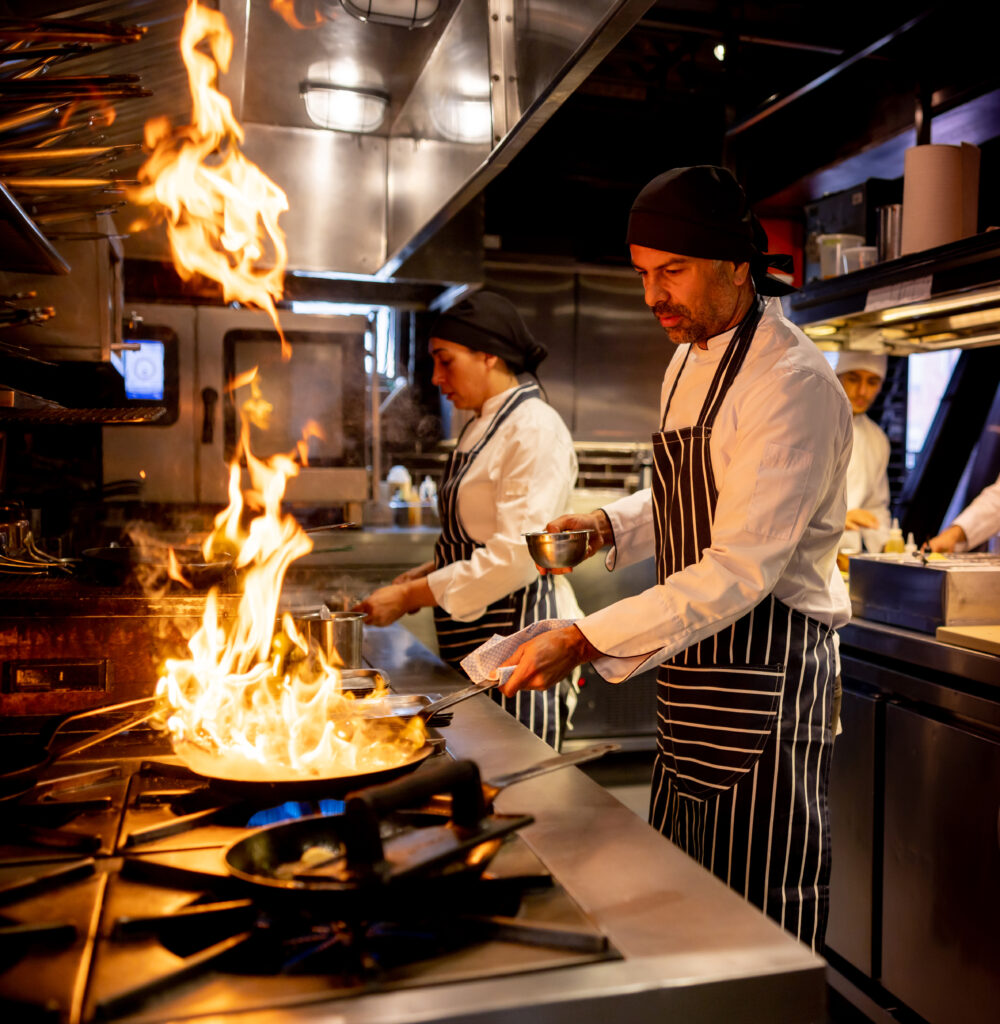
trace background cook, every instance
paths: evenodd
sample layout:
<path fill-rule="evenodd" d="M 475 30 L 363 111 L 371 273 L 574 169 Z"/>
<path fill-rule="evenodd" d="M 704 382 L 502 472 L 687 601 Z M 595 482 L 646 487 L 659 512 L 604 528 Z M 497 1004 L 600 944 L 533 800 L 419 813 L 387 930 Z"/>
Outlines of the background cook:
<path fill-rule="evenodd" d="M 422 607 L 433 606 L 441 659 L 461 672 L 460 660 L 495 634 L 507 635 L 543 618 L 577 618 L 582 614 L 568 579 L 539 575 L 528 553 L 522 534 L 535 530 L 569 507 L 578 467 L 570 433 L 557 412 L 546 403 L 537 380 L 519 384 L 518 374 L 534 374 L 548 351 L 534 340 L 513 304 L 498 294 L 480 291 L 448 310 L 431 326 L 429 347 L 435 366 L 432 381 L 455 407 L 475 414 L 460 434 L 437 495 L 442 529 L 436 544 L 434 560 L 403 574 L 356 605 L 374 625 L 383 626 Z M 504 695 L 494 690 L 494 698 L 539 736 L 558 749 L 575 699 L 577 670 L 551 690 Z"/>

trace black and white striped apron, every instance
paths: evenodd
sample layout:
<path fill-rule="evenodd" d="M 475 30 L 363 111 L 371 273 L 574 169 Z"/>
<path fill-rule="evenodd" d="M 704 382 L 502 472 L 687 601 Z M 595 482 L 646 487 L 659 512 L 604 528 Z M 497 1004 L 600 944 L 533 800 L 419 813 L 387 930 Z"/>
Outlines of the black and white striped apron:
<path fill-rule="evenodd" d="M 835 659 L 833 630 L 769 595 L 732 625 L 691 646 L 663 664 L 658 673 L 658 736 L 650 805 L 650 824 L 815 950 L 822 950 L 827 920 L 830 847 L 827 795 L 832 741 L 832 702 Z M 660 432 L 653 435 L 654 472 L 653 491 L 658 582 L 698 561 L 709 544 L 717 496 L 709 445 L 714 420 L 742 364 L 760 319 L 764 300 L 759 299 L 736 331 L 723 356 L 695 425 L 675 430 L 665 430 L 666 416 L 680 373 L 667 400 Z"/>
<path fill-rule="evenodd" d="M 461 672 L 461 660 L 495 634 L 509 635 L 536 621 L 556 617 L 554 577 L 539 575 L 532 583 L 490 604 L 480 618 L 466 622 L 452 619 L 442 607 L 435 607 L 434 613 L 440 656 L 450 666 Z M 514 389 L 494 416 L 482 438 L 469 451 L 451 453 L 438 494 L 441 533 L 435 545 L 435 568 L 468 559 L 476 548 L 484 546 L 468 536 L 463 527 L 458 509 L 458 497 L 462 479 L 471 464 L 507 418 L 521 403 L 542 396 L 537 384 L 526 384 Z M 508 699 L 495 689 L 490 692 L 493 699 L 541 738 L 559 750 L 566 711 L 561 684 L 546 691 L 523 691 Z"/>

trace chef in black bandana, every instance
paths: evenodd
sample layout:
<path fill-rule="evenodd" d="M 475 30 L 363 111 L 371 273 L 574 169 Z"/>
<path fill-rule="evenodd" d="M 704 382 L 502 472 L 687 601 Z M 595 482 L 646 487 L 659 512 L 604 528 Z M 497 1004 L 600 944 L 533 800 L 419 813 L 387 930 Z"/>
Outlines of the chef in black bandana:
<path fill-rule="evenodd" d="M 373 625 L 387 625 L 407 613 L 432 605 L 441 658 L 461 672 L 460 660 L 495 634 L 507 635 L 541 619 L 582 615 L 568 579 L 539 575 L 527 550 L 522 534 L 538 529 L 568 507 L 578 471 L 571 435 L 557 412 L 548 405 L 534 375 L 547 350 L 533 338 L 513 304 L 498 294 L 480 291 L 443 313 L 431 327 L 429 347 L 436 368 L 432 380 L 454 407 L 475 414 L 460 434 L 437 495 L 442 530 L 436 544 L 434 561 L 404 573 L 391 584 L 372 593 L 357 606 Z M 575 672 L 549 690 L 503 695 L 493 690 L 494 698 L 545 741 L 559 750 L 575 694 Z"/>
<path fill-rule="evenodd" d="M 587 515 L 559 517 L 548 529 L 592 528 L 591 552 L 609 546 L 608 569 L 655 555 L 657 586 L 522 644 L 507 663 L 517 668 L 502 688 L 507 695 L 546 686 L 589 660 L 605 679 L 626 685 L 630 675 L 658 665 L 657 750 L 649 807 L 652 825 L 816 951 L 824 946 L 831 850 L 827 798 L 830 757 L 836 724 L 836 629 L 849 620 L 851 606 L 835 560 L 846 511 L 845 480 L 852 444 L 852 410 L 831 367 L 809 339 L 784 318 L 777 296 L 792 289 L 768 271 L 784 262 L 767 252 L 767 238 L 733 175 L 718 166 L 676 168 L 654 179 L 638 194 L 629 218 L 627 241 L 646 301 L 673 347 L 661 394 L 660 422 L 653 436 L 653 486 Z"/>

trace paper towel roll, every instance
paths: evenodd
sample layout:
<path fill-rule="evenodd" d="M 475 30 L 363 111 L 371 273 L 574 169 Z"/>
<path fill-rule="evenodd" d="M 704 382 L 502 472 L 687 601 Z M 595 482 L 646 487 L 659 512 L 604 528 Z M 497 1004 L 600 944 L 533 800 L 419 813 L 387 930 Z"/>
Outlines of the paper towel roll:
<path fill-rule="evenodd" d="M 929 144 L 909 148 L 904 155 L 903 220 L 901 250 L 903 255 L 946 244 L 975 233 L 978 204 L 978 148 L 967 144 L 961 146 Z"/>

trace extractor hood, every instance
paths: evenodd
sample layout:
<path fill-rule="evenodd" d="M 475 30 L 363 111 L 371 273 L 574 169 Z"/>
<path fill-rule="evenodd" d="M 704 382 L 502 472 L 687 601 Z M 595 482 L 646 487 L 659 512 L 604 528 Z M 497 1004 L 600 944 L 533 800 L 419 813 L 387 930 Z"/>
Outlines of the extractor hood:
<path fill-rule="evenodd" d="M 362 5 L 333 0 L 217 0 L 235 40 L 229 71 L 219 80 L 246 134 L 242 151 L 287 193 L 290 208 L 278 221 L 286 236 L 290 274 L 389 278 L 461 211 L 510 161 L 584 78 L 652 5 L 652 0 L 441 0 L 420 4 L 421 19 L 412 27 L 357 17 Z M 104 133 L 108 142 L 138 143 L 145 119 L 162 115 L 178 126 L 190 121 L 190 97 L 178 45 L 186 0 L 109 0 L 87 8 L 93 17 L 113 17 L 144 25 L 148 32 L 140 43 L 79 61 L 84 74 L 110 70 L 101 61 L 113 60 L 115 73 L 137 72 L 153 96 L 127 111 Z M 321 109 L 354 87 L 375 105 L 357 132 L 321 127 L 314 118 L 317 82 Z M 163 230 L 131 231 L 124 245 L 127 260 L 168 261 L 169 250 Z M 477 281 L 482 266 L 455 258 L 452 281 Z M 116 218 L 127 231 L 138 211 L 127 207 Z M 47 14 L 59 14 L 66 1 L 43 0 Z"/>
<path fill-rule="evenodd" d="M 1000 231 L 987 231 L 968 238 L 886 262 L 855 272 L 811 284 L 786 298 L 786 314 L 823 348 L 876 350 L 894 355 L 1000 344 Z"/>

